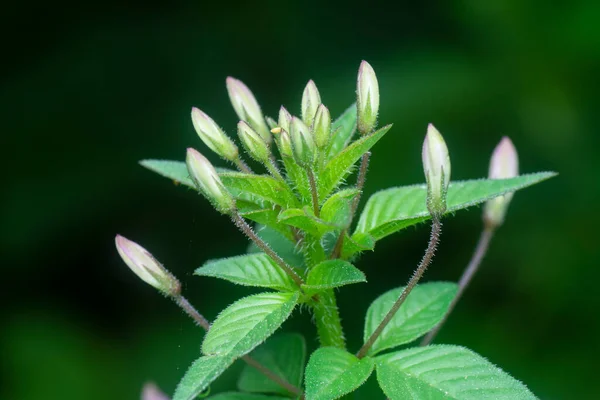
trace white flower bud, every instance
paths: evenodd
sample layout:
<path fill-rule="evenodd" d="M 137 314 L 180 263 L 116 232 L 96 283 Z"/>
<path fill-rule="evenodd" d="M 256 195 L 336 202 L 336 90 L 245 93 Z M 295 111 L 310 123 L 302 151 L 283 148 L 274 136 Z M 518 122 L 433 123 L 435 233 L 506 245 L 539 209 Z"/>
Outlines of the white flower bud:
<path fill-rule="evenodd" d="M 422 150 L 422 156 L 424 171 L 428 187 L 428 194 L 427 198 L 429 211 L 435 216 L 439 217 L 446 211 L 446 193 L 450 182 L 451 168 L 450 160 L 448 150 L 445 142 L 442 136 L 436 128 L 431 124 L 429 124 Z"/>
<path fill-rule="evenodd" d="M 279 113 L 278 122 L 278 126 L 282 128 L 284 130 L 288 132 L 290 132 L 290 125 L 292 120 L 292 116 L 285 107 L 281 106 Z"/>
<path fill-rule="evenodd" d="M 489 179 L 506 179 L 518 176 L 518 156 L 515 148 L 511 140 L 507 137 L 503 137 L 499 144 L 496 147 L 491 158 L 489 170 Z M 509 193 L 502 196 L 497 197 L 486 202 L 484 210 L 483 218 L 486 223 L 494 227 L 502 225 L 509 204 L 512 198 L 514 193 Z"/>
<path fill-rule="evenodd" d="M 271 143 L 272 138 L 259 105 L 254 96 L 247 86 L 239 80 L 229 76 L 226 80 L 226 84 L 230 100 L 240 120 L 247 122 L 263 139 L 267 145 Z"/>
<path fill-rule="evenodd" d="M 141 397 L 141 400 L 169 400 L 169 397 L 165 394 L 152 382 L 149 382 L 144 385 Z"/>
<path fill-rule="evenodd" d="M 269 148 L 260 135 L 253 130 L 245 121 L 239 121 L 238 126 L 238 135 L 249 155 L 256 160 L 263 163 L 269 162 L 269 156 L 270 152 Z"/>
<path fill-rule="evenodd" d="M 321 100 L 319 92 L 313 80 L 309 80 L 305 88 L 303 93 L 301 105 L 302 119 L 305 123 L 308 126 L 312 125 L 318 106 L 321 104 Z"/>
<path fill-rule="evenodd" d="M 313 126 L 313 130 L 314 138 L 316 146 L 320 149 L 325 147 L 328 143 L 330 138 L 331 130 L 331 118 L 330 113 L 327 107 L 322 104 L 318 108 L 316 113 L 315 120 Z"/>
<path fill-rule="evenodd" d="M 370 64 L 366 61 L 362 61 L 359 70 L 357 82 L 357 101 L 358 123 L 358 130 L 362 135 L 370 133 L 376 128 L 379 108 L 379 88 L 376 75 Z"/>
<path fill-rule="evenodd" d="M 190 176 L 202 194 L 222 213 L 227 214 L 231 212 L 234 208 L 234 201 L 232 196 L 227 190 L 221 181 L 216 171 L 210 162 L 206 158 L 193 148 L 187 148 L 186 163 Z"/>
<path fill-rule="evenodd" d="M 180 289 L 180 282 L 172 275 L 145 249 L 135 242 L 131 241 L 120 235 L 116 235 L 115 242 L 118 253 L 130 269 L 140 278 L 145 282 L 166 294 L 171 295 L 175 295 L 179 293 Z"/>
<path fill-rule="evenodd" d="M 197 108 L 193 107 L 191 112 L 193 125 L 200 139 L 212 150 L 217 154 L 227 160 L 232 161 L 236 160 L 238 157 L 238 148 L 233 142 L 209 116 Z"/>
<path fill-rule="evenodd" d="M 290 136 L 293 146 L 294 155 L 298 163 L 306 165 L 311 163 L 314 161 L 315 145 L 313 137 L 308 127 L 304 123 L 303 121 L 296 117 L 292 117 Z"/>

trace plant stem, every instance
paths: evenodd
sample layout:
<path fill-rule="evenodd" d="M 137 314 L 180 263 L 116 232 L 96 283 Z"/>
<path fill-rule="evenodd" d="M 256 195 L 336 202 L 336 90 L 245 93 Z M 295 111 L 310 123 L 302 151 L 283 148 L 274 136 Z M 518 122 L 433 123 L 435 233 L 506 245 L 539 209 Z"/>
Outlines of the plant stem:
<path fill-rule="evenodd" d="M 442 320 L 438 323 L 436 327 L 427 334 L 421 342 L 421 346 L 425 346 L 431 343 L 434 339 L 446 321 L 458 302 L 477 271 L 489 247 L 489 245 L 495 231 L 494 227 L 486 224 L 486 225 L 482 231 L 474 252 L 471 259 L 461 277 L 458 284 L 458 290 Z"/>
<path fill-rule="evenodd" d="M 300 276 L 294 271 L 292 267 L 285 262 L 280 256 L 271 249 L 269 245 L 260 238 L 237 211 L 234 211 L 232 215 L 232 220 L 237 227 L 264 252 L 275 261 L 294 282 L 300 287 L 304 282 Z"/>
<path fill-rule="evenodd" d="M 270 157 L 268 162 L 265 163 L 265 166 L 271 175 L 275 178 L 284 182 L 286 182 L 285 181 L 279 170 L 278 166 L 277 168 L 277 163 L 273 155 L 271 153 L 271 157 Z"/>
<path fill-rule="evenodd" d="M 432 261 L 440 237 L 441 229 L 441 223 L 438 218 L 433 217 L 430 239 L 425 253 L 420 263 L 403 291 L 390 310 L 379 325 L 357 353 L 357 358 L 363 358 L 367 353 L 384 329 L 389 323 L 423 275 L 425 271 Z"/>
<path fill-rule="evenodd" d="M 261 373 L 266 377 L 276 383 L 295 396 L 299 396 L 302 394 L 302 390 L 288 382 L 286 379 L 277 375 L 259 362 L 247 355 L 241 357 L 246 363 Z M 180 294 L 173 297 L 173 299 L 185 312 L 189 316 L 201 327 L 207 332 L 210 330 L 210 324 L 207 319 L 198 312 L 185 297 Z"/>
<path fill-rule="evenodd" d="M 311 192 L 313 208 L 313 211 L 316 217 L 319 217 L 320 212 L 319 209 L 319 201 L 318 196 L 317 187 L 314 174 L 311 168 L 312 167 L 307 167 L 307 174 L 309 182 Z"/>
<path fill-rule="evenodd" d="M 253 172 L 243 160 L 239 157 L 235 160 L 235 164 L 240 172 L 248 173 L 249 174 L 253 173 Z"/>
<path fill-rule="evenodd" d="M 335 296 L 334 291 L 330 289 L 318 294 L 318 302 L 313 303 L 314 316 L 321 347 L 330 346 L 345 349 L 345 340 Z"/>

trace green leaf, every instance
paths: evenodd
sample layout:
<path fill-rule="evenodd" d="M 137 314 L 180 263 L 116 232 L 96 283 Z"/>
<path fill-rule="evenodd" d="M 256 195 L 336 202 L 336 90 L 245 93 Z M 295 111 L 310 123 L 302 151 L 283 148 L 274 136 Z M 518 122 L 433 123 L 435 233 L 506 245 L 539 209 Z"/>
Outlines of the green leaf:
<path fill-rule="evenodd" d="M 262 345 L 254 350 L 251 354 L 253 358 L 274 373 L 296 387 L 301 387 L 306 355 L 306 343 L 302 335 L 291 333 L 287 333 L 274 336 L 270 338 Z M 288 395 L 288 392 L 276 383 L 266 377 L 250 365 L 246 365 L 241 374 L 238 383 L 238 389 L 243 391 L 250 392 L 274 393 Z"/>
<path fill-rule="evenodd" d="M 263 293 L 250 296 L 240 299 L 221 312 L 206 335 L 202 347 L 203 353 L 209 355 L 215 354 L 222 355 L 228 354 L 233 357 L 239 357 L 249 352 L 257 346 L 278 329 L 281 324 L 288 318 L 295 306 L 299 296 L 298 292 L 292 293 Z"/>
<path fill-rule="evenodd" d="M 375 244 L 375 239 L 370 234 L 360 233 L 356 233 L 351 237 L 346 234 L 343 245 L 341 256 L 344 259 L 349 259 L 359 253 L 365 251 L 370 251 L 374 250 Z"/>
<path fill-rule="evenodd" d="M 370 197 L 360 217 L 356 232 L 361 233 L 369 233 L 377 240 L 397 231 L 431 218 L 426 206 L 426 184 L 393 188 L 381 191 Z M 458 210 L 482 203 L 492 198 L 527 187 L 555 176 L 554 172 L 542 172 L 534 174 L 522 175 L 511 179 L 495 180 L 474 180 L 451 182 L 447 194 L 447 214 Z"/>
<path fill-rule="evenodd" d="M 357 121 L 357 111 L 356 104 L 353 104 L 345 110 L 332 124 L 332 138 L 330 144 L 328 153 L 330 158 L 336 155 L 345 148 L 356 131 Z"/>
<path fill-rule="evenodd" d="M 320 238 L 322 236 L 326 233 L 340 228 L 340 227 L 324 221 L 314 215 L 310 207 L 307 206 L 302 209 L 294 208 L 287 209 L 279 214 L 278 219 L 279 222 L 298 228 L 310 234 Z"/>
<path fill-rule="evenodd" d="M 233 358 L 226 355 L 224 356 L 203 356 L 198 359 L 191 365 L 178 385 L 174 395 L 173 400 L 193 400 L 200 394 L 217 378 L 223 373 L 228 366 L 232 364 Z"/>
<path fill-rule="evenodd" d="M 210 261 L 195 271 L 195 275 L 214 277 L 224 279 L 234 283 L 247 286 L 264 287 L 284 291 L 295 291 L 297 287 L 289 276 L 267 255 L 263 253 L 256 253 L 252 254 Z"/>
<path fill-rule="evenodd" d="M 238 200 L 236 203 L 241 216 L 264 226 L 266 226 L 276 231 L 289 240 L 293 240 L 293 235 L 290 226 L 279 222 L 278 218 L 281 211 L 280 207 L 272 208 L 268 208 L 264 209 L 252 203 L 245 203 L 248 204 L 252 204 L 252 207 L 244 207 L 243 212 L 240 206 L 244 201 Z"/>
<path fill-rule="evenodd" d="M 351 144 L 340 153 L 333 157 L 325 166 L 319 177 L 318 186 L 319 201 L 324 201 L 334 189 L 341 184 L 343 179 L 350 173 L 353 166 L 362 156 L 365 153 L 382 138 L 385 133 L 390 129 L 392 125 L 388 125 L 373 133 L 362 137 Z"/>
<path fill-rule="evenodd" d="M 194 184 L 189 175 L 185 162 L 166 160 L 147 159 L 138 162 L 144 167 L 162 176 L 189 187 L 196 189 Z"/>
<path fill-rule="evenodd" d="M 364 383 L 372 373 L 374 366 L 374 361 L 369 357 L 360 359 L 344 350 L 332 347 L 322 347 L 315 351 L 311 356 L 307 366 L 305 374 L 306 394 L 306 400 L 333 400 L 353 391 Z"/>
<path fill-rule="evenodd" d="M 271 396 L 257 394 L 234 392 L 224 392 L 226 393 L 221 393 L 214 396 L 209 397 L 208 400 L 289 400 L 289 397 Z"/>
<path fill-rule="evenodd" d="M 296 267 L 304 267 L 304 259 L 303 255 L 294 242 L 271 227 L 258 226 L 255 229 L 256 234 L 271 247 L 271 249 L 287 262 L 290 265 Z M 249 253 L 263 252 L 254 243 L 250 243 L 248 250 Z"/>
<path fill-rule="evenodd" d="M 268 175 L 259 175 L 236 172 L 224 172 L 219 174 L 222 181 L 225 186 L 233 195 L 236 198 L 242 199 L 264 205 L 264 201 L 273 204 L 279 205 L 285 208 L 290 207 L 295 207 L 299 205 L 298 201 L 287 185 L 283 182 Z"/>
<path fill-rule="evenodd" d="M 321 209 L 320 218 L 325 221 L 340 227 L 347 228 L 351 221 L 351 204 L 353 200 L 358 193 L 357 189 L 352 188 L 339 191 L 334 194 L 326 200 Z"/>
<path fill-rule="evenodd" d="M 468 349 L 459 346 L 439 345 L 432 345 L 404 350 L 382 356 L 377 358 L 377 378 L 381 387 L 386 395 L 392 400 L 403 400 L 407 399 L 422 400 L 523 400 L 536 399 L 535 395 L 523 384 L 506 373 L 479 355 Z"/>
<path fill-rule="evenodd" d="M 409 295 L 370 349 L 369 354 L 373 355 L 383 350 L 395 347 L 413 341 L 435 327 L 445 314 L 458 289 L 456 284 L 448 282 L 432 282 L 416 286 Z M 370 306 L 367 312 L 364 333 L 364 342 L 368 339 L 379 325 L 405 288 L 401 287 L 389 291 L 378 297 Z"/>
<path fill-rule="evenodd" d="M 301 286 L 310 291 L 315 291 L 334 288 L 354 283 L 366 282 L 366 278 L 364 274 L 350 263 L 346 261 L 338 260 L 328 260 L 320 263 L 311 269 L 307 277 L 306 284 Z"/>
<path fill-rule="evenodd" d="M 295 160 L 291 157 L 284 156 L 282 159 L 285 167 L 286 177 L 291 187 L 300 195 L 302 204 L 310 204 L 311 200 L 311 194 L 310 187 L 306 170 L 297 164 Z"/>

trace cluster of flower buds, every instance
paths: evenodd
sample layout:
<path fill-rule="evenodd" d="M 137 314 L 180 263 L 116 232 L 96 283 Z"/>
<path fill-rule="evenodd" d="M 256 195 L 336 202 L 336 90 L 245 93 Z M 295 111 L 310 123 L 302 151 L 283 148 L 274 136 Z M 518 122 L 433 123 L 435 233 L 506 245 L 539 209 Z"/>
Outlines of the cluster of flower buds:
<path fill-rule="evenodd" d="M 180 293 L 180 282 L 154 258 L 148 251 L 138 244 L 118 234 L 115 239 L 116 247 L 120 256 L 130 269 L 140 278 L 145 282 L 167 295 L 174 296 Z"/>
<path fill-rule="evenodd" d="M 428 189 L 427 200 L 427 205 L 430 212 L 434 218 L 439 218 L 446 212 L 446 195 L 450 180 L 451 170 L 450 160 L 447 146 L 442 136 L 433 124 L 429 124 L 422 149 L 422 160 Z"/>
<path fill-rule="evenodd" d="M 492 155 L 489 168 L 489 179 L 506 179 L 518 176 L 518 158 L 516 150 L 511 140 L 507 137 L 503 137 L 499 144 L 496 147 Z M 513 196 L 513 193 L 509 193 L 502 196 L 497 197 L 488 201 L 485 206 L 483 216 L 484 222 L 489 226 L 494 228 L 502 225 L 509 204 Z"/>

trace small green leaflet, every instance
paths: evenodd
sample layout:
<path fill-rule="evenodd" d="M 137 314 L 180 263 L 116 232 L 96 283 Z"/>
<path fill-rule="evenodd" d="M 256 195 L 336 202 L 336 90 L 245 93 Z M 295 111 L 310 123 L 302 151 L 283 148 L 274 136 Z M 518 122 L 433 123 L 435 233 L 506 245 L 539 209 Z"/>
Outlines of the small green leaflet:
<path fill-rule="evenodd" d="M 210 261 L 195 271 L 195 275 L 214 277 L 224 279 L 237 284 L 248 286 L 264 287 L 282 291 L 293 291 L 298 289 L 289 276 L 267 255 L 263 253 L 254 253 L 252 254 L 239 256 Z"/>
<path fill-rule="evenodd" d="M 373 355 L 383 350 L 391 348 L 408 343 L 423 335 L 436 326 L 445 314 L 458 289 L 456 284 L 448 282 L 432 282 L 415 286 L 402 305 L 370 349 L 369 354 Z M 365 342 L 376 329 L 405 288 L 401 287 L 389 291 L 378 297 L 370 306 L 367 312 L 365 324 L 364 337 Z"/>
<path fill-rule="evenodd" d="M 360 217 L 356 233 L 368 233 L 378 240 L 397 231 L 431 218 L 426 206 L 426 184 L 387 189 L 376 193 L 370 197 Z M 523 175 L 515 178 L 498 180 L 474 180 L 451 182 L 449 186 L 447 197 L 447 214 L 458 210 L 482 203 L 492 198 L 530 186 L 553 177 L 557 173 L 549 172 L 542 172 L 533 174 Z"/>
<path fill-rule="evenodd" d="M 351 215 L 351 204 L 353 200 L 358 193 L 358 189 L 345 189 L 337 192 L 326 200 L 321 209 L 320 218 L 336 226 L 347 228 L 350 223 Z"/>
<path fill-rule="evenodd" d="M 295 306 L 299 296 L 298 292 L 292 293 L 261 293 L 240 299 L 222 311 L 212 325 L 205 337 L 202 346 L 203 353 L 207 355 L 226 355 L 237 358 L 251 351 L 279 328 L 282 323 L 288 318 Z"/>
<path fill-rule="evenodd" d="M 392 400 L 516 400 L 532 400 L 537 399 L 526 386 L 497 367 L 484 358 L 470 350 L 459 346 L 441 345 L 412 348 L 377 357 L 377 378 L 381 387 L 386 395 Z"/>
<path fill-rule="evenodd" d="M 321 347 L 314 352 L 311 356 L 305 372 L 306 396 L 306 400 L 333 400 L 353 391 L 364 383 L 372 373 L 374 366 L 374 361 L 369 357 L 360 359 L 346 351 L 338 348 L 330 347 Z"/>
<path fill-rule="evenodd" d="M 226 393 L 221 393 L 217 395 L 209 397 L 207 400 L 289 400 L 289 397 L 271 396 L 257 394 L 234 392 L 224 392 Z"/>
<path fill-rule="evenodd" d="M 177 183 L 196 189 L 195 185 L 189 176 L 189 173 L 185 162 L 166 160 L 147 159 L 138 162 L 144 167 L 164 177 L 171 179 Z"/>
<path fill-rule="evenodd" d="M 191 365 L 178 385 L 174 395 L 173 400 L 193 400 L 200 394 L 218 377 L 224 372 L 227 367 L 232 364 L 234 359 L 228 356 L 218 356 L 203 356 L 198 359 Z"/>
<path fill-rule="evenodd" d="M 270 227 L 261 226 L 257 226 L 255 230 L 258 236 L 270 246 L 272 250 L 285 260 L 290 265 L 296 267 L 304 267 L 304 259 L 302 253 L 290 239 L 283 235 L 281 233 Z M 248 250 L 249 253 L 263 252 L 254 243 L 250 243 Z"/>
<path fill-rule="evenodd" d="M 301 387 L 306 355 L 306 344 L 304 339 L 301 335 L 292 333 L 286 333 L 273 336 L 251 353 L 251 357 L 277 375 L 283 378 L 291 384 L 297 387 Z M 250 365 L 246 365 L 243 370 L 238 381 L 238 389 L 247 392 L 272 393 L 290 395 L 286 390 L 262 374 Z"/>
<path fill-rule="evenodd" d="M 366 282 L 366 278 L 364 274 L 350 263 L 346 261 L 338 260 L 328 260 L 320 263 L 311 269 L 307 277 L 306 284 L 301 286 L 311 292 L 333 288 L 355 283 Z"/>
<path fill-rule="evenodd" d="M 356 104 L 353 104 L 343 112 L 332 124 L 332 138 L 330 144 L 328 153 L 330 158 L 338 154 L 341 150 L 345 148 L 356 131 L 357 121 L 357 113 Z"/>
<path fill-rule="evenodd" d="M 334 225 L 316 217 L 310 208 L 307 206 L 302 209 L 294 208 L 288 209 L 280 213 L 278 217 L 278 222 L 298 228 L 310 234 L 319 238 L 323 236 L 325 233 L 333 231 L 341 227 Z"/>

